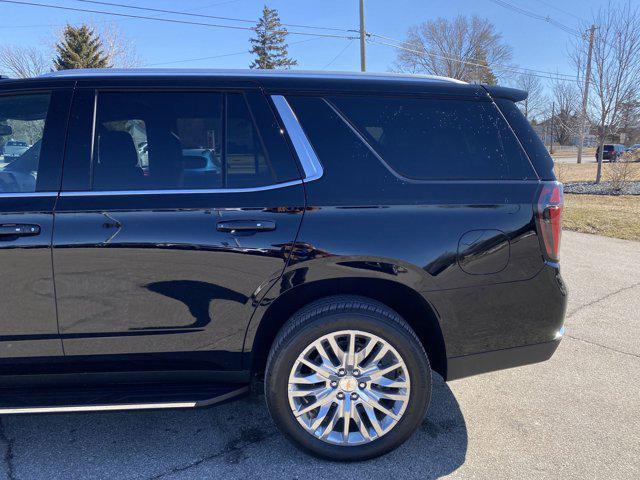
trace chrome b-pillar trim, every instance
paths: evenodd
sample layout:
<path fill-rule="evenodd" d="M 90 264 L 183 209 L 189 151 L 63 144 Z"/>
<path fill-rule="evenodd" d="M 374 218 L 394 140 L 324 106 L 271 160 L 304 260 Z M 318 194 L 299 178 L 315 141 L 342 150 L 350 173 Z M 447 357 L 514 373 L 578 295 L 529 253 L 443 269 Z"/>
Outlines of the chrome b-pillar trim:
<path fill-rule="evenodd" d="M 291 107 L 284 96 L 280 95 L 271 95 L 272 100 L 284 125 L 302 166 L 304 170 L 305 176 L 304 181 L 308 182 L 321 178 L 323 174 L 323 168 L 311 144 Z"/>

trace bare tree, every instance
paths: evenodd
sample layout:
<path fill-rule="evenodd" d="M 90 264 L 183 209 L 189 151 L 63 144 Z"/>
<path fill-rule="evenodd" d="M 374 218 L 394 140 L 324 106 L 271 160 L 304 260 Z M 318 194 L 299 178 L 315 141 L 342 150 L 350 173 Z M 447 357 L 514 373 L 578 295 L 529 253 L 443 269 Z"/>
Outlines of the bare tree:
<path fill-rule="evenodd" d="M 578 134 L 580 126 L 579 121 L 580 95 L 577 84 L 567 81 L 557 79 L 551 81 L 550 87 L 551 91 L 551 100 L 553 103 L 553 110 L 555 114 L 553 123 L 554 125 L 554 134 L 557 141 L 560 145 L 568 145 L 574 138 Z M 549 105 L 547 110 L 552 111 L 551 106 Z"/>
<path fill-rule="evenodd" d="M 20 78 L 26 78 L 38 76 L 50 70 L 52 64 L 46 58 L 42 51 L 34 47 L 22 46 L 17 46 L 4 46 L 0 47 L 0 70 L 5 73 L 13 77 Z"/>
<path fill-rule="evenodd" d="M 631 0 L 619 4 L 611 2 L 605 7 L 601 7 L 593 16 L 593 22 L 597 27 L 593 48 L 592 69 L 590 81 L 592 86 L 592 95 L 589 101 L 589 112 L 597 124 L 600 149 L 596 179 L 596 183 L 600 183 L 602 176 L 602 160 L 603 146 L 608 136 L 615 133 L 618 127 L 625 102 L 630 102 L 637 98 L 640 92 L 640 6 L 632 5 Z M 577 40 L 571 52 L 571 58 L 584 79 L 583 68 L 585 64 L 586 50 L 586 42 Z"/>
<path fill-rule="evenodd" d="M 110 64 L 115 68 L 133 68 L 141 66 L 143 63 L 136 51 L 135 45 L 132 39 L 123 34 L 119 27 L 115 24 L 110 23 L 102 25 L 96 29 L 102 41 L 105 52 Z"/>
<path fill-rule="evenodd" d="M 527 91 L 528 95 L 526 99 L 518 104 L 525 117 L 530 121 L 535 119 L 537 115 L 542 113 L 546 105 L 547 99 L 544 93 L 544 86 L 539 77 L 528 73 L 524 73 L 516 77 L 514 84 L 517 88 Z"/>
<path fill-rule="evenodd" d="M 395 69 L 403 72 L 422 73 L 445 76 L 471 82 L 496 83 L 498 77 L 504 74 L 504 70 L 500 68 L 500 64 L 511 60 L 513 50 L 504 41 L 490 21 L 474 15 L 470 17 L 460 15 L 452 20 L 441 18 L 427 21 L 410 28 L 399 52 L 395 64 Z"/>
<path fill-rule="evenodd" d="M 97 22 L 89 21 L 81 24 L 87 26 L 90 30 L 94 31 L 100 40 L 108 65 L 114 68 L 133 68 L 142 66 L 143 62 L 139 56 L 135 46 L 135 42 L 124 34 L 117 24 L 113 23 Z M 53 33 L 53 37 L 50 42 L 53 48 L 63 39 L 64 33 L 64 29 L 59 29 Z"/>

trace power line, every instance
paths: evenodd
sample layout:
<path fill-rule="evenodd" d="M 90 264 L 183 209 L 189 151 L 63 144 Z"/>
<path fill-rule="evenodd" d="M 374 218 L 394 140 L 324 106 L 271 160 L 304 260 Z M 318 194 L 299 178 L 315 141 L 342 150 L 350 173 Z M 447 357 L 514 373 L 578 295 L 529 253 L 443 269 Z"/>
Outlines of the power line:
<path fill-rule="evenodd" d="M 144 7 L 119 3 L 93 0 L 75 0 L 84 3 L 103 5 L 145 11 L 193 17 L 214 19 L 221 20 L 240 22 L 244 23 L 255 24 L 255 20 L 237 18 L 193 13 L 189 12 L 154 8 Z M 283 23 L 280 25 L 298 28 L 302 28 L 333 31 L 348 32 L 350 31 L 347 29 L 331 27 L 327 27 L 299 24 L 289 24 Z"/>
<path fill-rule="evenodd" d="M 27 28 L 60 27 L 64 27 L 68 24 L 43 24 L 21 25 L 0 25 L 0 29 L 18 29 Z M 215 3 L 195 8 L 189 10 L 189 12 L 206 8 L 217 6 L 225 5 L 237 2 L 241 0 L 229 0 L 221 2 Z M 96 21 L 91 23 L 108 23 L 110 20 L 104 20 L 102 21 Z"/>
<path fill-rule="evenodd" d="M 98 10 L 84 9 L 32 2 L 28 2 L 12 0 L 0 0 L 0 3 L 5 3 L 29 6 L 33 6 L 47 8 L 70 11 L 99 14 L 106 15 L 129 18 L 156 21 L 168 23 L 210 27 L 249 31 L 255 31 L 255 27 L 246 27 L 235 25 L 214 24 L 210 23 L 182 20 L 153 17 L 121 13 L 110 12 Z M 323 33 L 300 32 L 294 31 L 273 31 L 280 33 L 285 33 L 293 35 L 309 36 L 327 38 L 341 38 L 352 39 L 356 37 L 351 36 Z"/>
<path fill-rule="evenodd" d="M 423 55 L 427 55 L 477 67 L 488 68 L 488 65 L 458 59 L 437 54 L 430 52 L 415 50 L 389 43 L 374 40 L 370 40 L 371 43 L 375 44 L 388 46 L 399 49 Z M 493 64 L 492 67 L 509 71 L 516 73 L 526 73 L 538 77 L 553 80 L 567 82 L 574 82 L 575 80 L 556 76 L 551 72 L 539 71 L 528 69 L 520 69 L 515 67 L 497 64 Z"/>
<path fill-rule="evenodd" d="M 344 48 L 340 50 L 338 54 L 329 62 L 323 67 L 322 66 L 322 70 L 326 69 L 331 65 L 353 44 L 354 40 L 351 40 Z"/>
<path fill-rule="evenodd" d="M 397 43 L 391 43 L 374 40 L 370 40 L 371 43 L 388 46 L 399 49 L 422 55 L 427 55 L 446 60 L 483 68 L 488 68 L 488 65 L 481 63 L 476 59 L 463 60 L 458 58 L 448 56 L 434 52 L 423 50 L 410 49 L 406 45 L 417 47 L 417 45 L 400 41 L 373 33 L 368 34 L 372 37 L 382 38 Z M 524 73 L 539 77 L 553 80 L 570 81 L 575 81 L 576 77 L 568 74 L 564 74 L 526 68 L 513 65 L 497 64 L 491 66 L 516 73 Z M 398 43 L 404 43 L 399 46 Z"/>
<path fill-rule="evenodd" d="M 575 79 L 575 75 L 556 72 L 551 72 L 525 68 L 526 67 L 520 67 L 516 65 L 511 65 L 501 64 L 503 68 L 522 70 L 529 72 L 535 72 L 556 75 L 554 76 L 566 77 L 571 80 Z M 369 33 L 369 36 L 381 38 L 400 45 L 404 47 L 408 46 L 417 48 L 418 49 L 425 48 L 421 45 L 399 40 L 386 36 L 373 33 Z M 426 50 L 422 50 L 422 54 L 434 56 L 453 61 L 460 61 L 457 58 L 444 56 L 443 54 Z M 468 58 L 464 61 L 467 63 L 472 62 L 474 66 L 479 66 L 486 67 L 486 65 L 481 63 L 480 59 L 472 58 Z"/>
<path fill-rule="evenodd" d="M 573 13 L 563 9 L 553 4 L 543 0 L 535 0 L 538 2 L 558 11 L 574 18 L 582 22 L 585 22 L 586 20 L 579 16 Z"/>
<path fill-rule="evenodd" d="M 152 67 L 157 66 L 184 63 L 197 61 L 208 60 L 219 58 L 241 55 L 249 54 L 252 52 L 246 48 L 245 50 L 229 53 L 195 58 L 185 59 L 163 62 L 152 63 L 145 66 Z M 310 38 L 298 41 L 289 43 L 289 45 L 294 45 L 311 41 L 319 40 L 322 38 Z"/>
<path fill-rule="evenodd" d="M 148 64 L 145 66 L 150 67 L 175 64 L 191 62 L 227 57 L 246 54 L 250 54 L 250 50 L 246 49 L 245 50 L 232 53 L 223 54 L 211 56 L 202 57 L 162 62 Z"/>
<path fill-rule="evenodd" d="M 549 16 L 542 15 L 523 8 L 512 4 L 504 0 L 489 0 L 498 5 L 526 16 L 539 20 L 544 21 L 572 35 L 582 37 L 581 33 L 577 30 L 562 23 L 555 20 Z"/>

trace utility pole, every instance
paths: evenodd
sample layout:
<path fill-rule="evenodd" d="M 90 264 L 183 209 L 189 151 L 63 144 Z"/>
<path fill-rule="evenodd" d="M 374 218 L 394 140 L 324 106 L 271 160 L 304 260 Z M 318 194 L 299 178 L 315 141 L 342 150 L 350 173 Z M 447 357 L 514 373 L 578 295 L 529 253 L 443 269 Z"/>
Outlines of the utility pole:
<path fill-rule="evenodd" d="M 583 143 L 584 144 L 587 115 L 587 110 L 590 79 L 594 37 L 596 26 L 592 25 L 589 30 L 589 42 L 588 53 L 585 76 L 580 123 L 579 140 L 577 158 L 577 164 L 582 162 Z"/>
<path fill-rule="evenodd" d="M 360 43 L 361 71 L 364 72 L 366 71 L 366 51 L 365 40 L 366 36 L 365 25 L 364 0 L 359 0 L 359 10 L 360 26 L 359 31 L 360 39 Z"/>
<path fill-rule="evenodd" d="M 550 154 L 553 154 L 553 148 L 555 125 L 554 121 L 555 113 L 555 102 L 552 102 L 552 108 L 551 125 L 550 146 Z"/>

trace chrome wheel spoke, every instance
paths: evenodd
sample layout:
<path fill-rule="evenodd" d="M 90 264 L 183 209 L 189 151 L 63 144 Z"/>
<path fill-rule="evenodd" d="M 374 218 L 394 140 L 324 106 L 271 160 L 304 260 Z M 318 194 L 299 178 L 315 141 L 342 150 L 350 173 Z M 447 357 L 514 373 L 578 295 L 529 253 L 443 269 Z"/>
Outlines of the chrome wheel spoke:
<path fill-rule="evenodd" d="M 400 393 L 385 392 L 381 391 L 373 390 L 369 390 L 369 394 L 377 400 L 381 400 L 406 401 L 407 399 L 407 395 Z"/>
<path fill-rule="evenodd" d="M 396 388 L 408 388 L 408 383 L 403 380 L 393 380 L 386 377 L 381 377 L 371 383 L 373 383 L 381 387 Z"/>
<path fill-rule="evenodd" d="M 377 369 L 373 371 L 368 372 L 368 375 L 372 382 L 383 376 L 400 368 L 400 363 L 395 363 L 392 365 L 381 369 Z"/>
<path fill-rule="evenodd" d="M 328 413 L 332 406 L 332 402 L 328 402 L 320 407 L 319 411 L 316 417 L 312 423 L 310 428 L 315 431 L 323 422 L 326 418 Z"/>
<path fill-rule="evenodd" d="M 320 438 L 322 439 L 326 439 L 327 438 L 329 434 L 331 434 L 339 418 L 338 411 L 338 409 L 334 409 L 333 413 L 327 425 L 326 426 L 320 434 Z"/>
<path fill-rule="evenodd" d="M 332 401 L 334 396 L 331 394 L 333 393 L 332 389 L 325 389 L 320 395 L 316 397 L 316 401 L 306 406 L 303 406 L 303 408 L 294 412 L 294 416 L 298 417 L 313 410 L 326 404 Z"/>
<path fill-rule="evenodd" d="M 341 445 L 352 445 L 368 443 L 389 432 L 398 422 L 408 406 L 410 383 L 406 365 L 395 348 L 383 339 L 370 333 L 354 330 L 345 330 L 331 333 L 317 339 L 300 353 L 293 366 L 289 377 L 288 398 L 293 414 L 306 431 L 325 442 Z"/>
<path fill-rule="evenodd" d="M 373 358 L 369 361 L 367 366 L 370 368 L 377 369 L 377 364 L 387 353 L 389 351 L 387 346 L 383 345 Z"/>
<path fill-rule="evenodd" d="M 377 436 L 381 436 L 384 433 L 380 424 L 377 418 L 373 407 L 367 403 L 363 403 L 363 407 L 369 421 L 373 427 L 376 432 Z"/>
<path fill-rule="evenodd" d="M 341 412 L 343 420 L 343 442 L 348 443 L 349 432 L 351 421 L 353 404 L 350 397 L 348 395 L 342 403 L 341 407 Z"/>
<path fill-rule="evenodd" d="M 311 374 L 304 376 L 296 376 L 291 378 L 289 382 L 290 384 L 305 385 L 318 384 L 316 383 L 326 382 L 327 378 L 316 374 Z"/>
<path fill-rule="evenodd" d="M 358 409 L 354 409 L 354 421 L 359 430 L 360 433 L 367 442 L 372 440 L 369 430 L 365 423 L 361 417 L 361 413 Z"/>
<path fill-rule="evenodd" d="M 334 374 L 333 370 L 329 368 L 324 364 L 318 365 L 304 358 L 299 360 L 302 364 L 315 371 L 319 375 L 326 379 L 330 378 L 330 376 Z"/>
<path fill-rule="evenodd" d="M 331 360 L 328 354 L 323 346 L 321 342 L 316 342 L 314 345 L 322 361 L 322 365 L 323 365 L 333 370 L 334 368 L 333 362 Z"/>
<path fill-rule="evenodd" d="M 349 367 L 353 367 L 355 362 L 355 343 L 356 337 L 354 333 L 350 333 L 349 337 L 347 355 L 347 366 Z"/>
<path fill-rule="evenodd" d="M 397 421 L 400 417 L 396 414 L 387 408 L 378 403 L 377 399 L 371 397 L 367 398 L 363 394 L 363 402 L 378 410 L 384 414 L 388 416 Z"/>
<path fill-rule="evenodd" d="M 370 355 L 378 343 L 376 340 L 370 339 L 365 346 L 365 347 L 356 353 L 355 360 L 356 366 L 361 366 L 366 358 Z"/>
<path fill-rule="evenodd" d="M 331 335 L 327 337 L 327 341 L 331 348 L 333 353 L 336 357 L 340 363 L 340 367 L 346 367 L 346 361 L 345 363 L 346 357 L 345 352 L 339 347 L 335 339 L 335 337 Z"/>
<path fill-rule="evenodd" d="M 318 388 L 312 389 L 295 389 L 289 388 L 289 395 L 295 397 L 305 397 L 312 396 L 316 397 L 321 396 L 326 387 L 324 386 Z"/>

